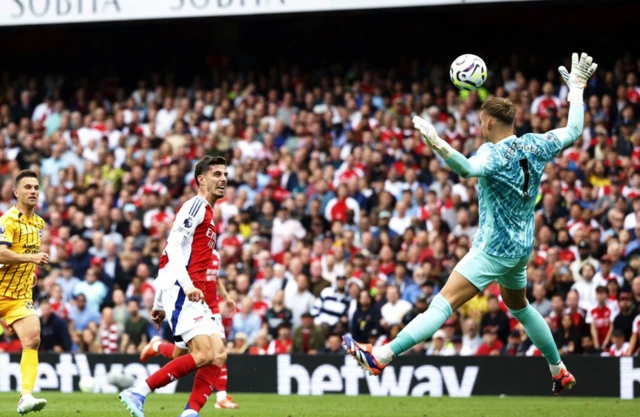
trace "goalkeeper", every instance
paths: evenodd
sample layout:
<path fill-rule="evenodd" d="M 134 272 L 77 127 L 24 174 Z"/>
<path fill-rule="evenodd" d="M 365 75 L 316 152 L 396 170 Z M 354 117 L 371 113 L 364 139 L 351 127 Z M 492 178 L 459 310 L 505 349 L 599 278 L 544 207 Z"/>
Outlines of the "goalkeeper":
<path fill-rule="evenodd" d="M 469 253 L 458 263 L 443 289 L 433 300 L 428 310 L 415 318 L 387 345 L 374 348 L 370 345 L 357 343 L 345 335 L 344 340 L 348 350 L 368 372 L 377 375 L 396 357 L 416 344 L 429 338 L 438 330 L 452 313 L 495 280 L 499 283 L 502 297 L 512 315 L 523 324 L 527 334 L 549 363 L 553 382 L 553 392 L 557 395 L 564 390 L 572 388 L 576 381 L 562 363 L 551 332 L 543 317 L 526 300 L 526 267 L 533 249 L 534 231 L 534 208 L 542 174 L 547 162 L 553 159 L 563 148 L 571 145 L 582 134 L 584 113 L 583 92 L 587 81 L 597 68 L 591 57 L 583 53 L 580 58 L 573 53 L 571 74 L 563 67 L 558 68 L 569 88 L 570 109 L 567 127 L 550 131 L 545 134 L 526 134 L 519 138 L 515 136 L 513 127 L 516 107 L 507 99 L 491 97 L 482 104 L 480 116 L 482 137 L 486 142 L 478 150 L 476 155 L 468 159 L 452 148 L 438 136 L 433 126 L 418 117 L 414 117 L 414 124 L 430 147 L 441 156 L 454 171 L 464 178 L 479 177 L 479 200 L 480 212 L 479 229 Z"/>

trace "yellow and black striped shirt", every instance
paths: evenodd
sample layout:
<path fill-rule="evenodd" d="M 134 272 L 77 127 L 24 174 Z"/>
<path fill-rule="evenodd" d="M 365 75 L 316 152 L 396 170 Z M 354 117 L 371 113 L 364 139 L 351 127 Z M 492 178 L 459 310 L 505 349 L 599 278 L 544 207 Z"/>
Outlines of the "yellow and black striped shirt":
<path fill-rule="evenodd" d="M 19 211 L 16 206 L 14 206 L 0 217 L 0 244 L 9 246 L 11 250 L 18 254 L 35 254 L 39 253 L 45 222 L 41 217 L 35 214 L 28 218 Z M 0 296 L 16 299 L 30 299 L 32 295 L 32 286 L 34 278 L 35 263 L 28 262 L 17 264 L 0 264 Z"/>

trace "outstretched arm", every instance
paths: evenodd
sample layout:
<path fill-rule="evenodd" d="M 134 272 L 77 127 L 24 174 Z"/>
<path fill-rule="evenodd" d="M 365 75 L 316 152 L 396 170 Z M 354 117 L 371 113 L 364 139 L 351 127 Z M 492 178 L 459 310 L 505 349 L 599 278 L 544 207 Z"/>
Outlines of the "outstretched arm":
<path fill-rule="evenodd" d="M 420 131 L 423 138 L 427 144 L 429 146 L 444 159 L 445 163 L 455 172 L 463 178 L 478 177 L 483 175 L 483 157 L 473 157 L 469 159 L 454 149 L 443 139 L 438 136 L 433 125 L 429 123 L 417 116 L 414 116 L 413 121 L 415 128 Z"/>
<path fill-rule="evenodd" d="M 467 159 L 464 155 L 454 149 L 452 155 L 449 159 L 445 159 L 445 163 L 455 171 L 459 175 L 463 178 L 480 177 L 484 175 L 483 164 L 482 165 L 483 158 L 479 155 Z"/>
<path fill-rule="evenodd" d="M 564 66 L 559 67 L 559 71 L 569 88 L 568 100 L 570 104 L 569 116 L 566 128 L 556 129 L 548 133 L 554 134 L 561 142 L 563 148 L 569 146 L 581 136 L 583 130 L 584 118 L 584 103 L 583 99 L 584 89 L 588 80 L 593 74 L 597 68 L 597 64 L 593 62 L 593 58 L 584 53 L 578 59 L 578 53 L 572 54 L 572 62 L 571 73 L 568 72 Z"/>

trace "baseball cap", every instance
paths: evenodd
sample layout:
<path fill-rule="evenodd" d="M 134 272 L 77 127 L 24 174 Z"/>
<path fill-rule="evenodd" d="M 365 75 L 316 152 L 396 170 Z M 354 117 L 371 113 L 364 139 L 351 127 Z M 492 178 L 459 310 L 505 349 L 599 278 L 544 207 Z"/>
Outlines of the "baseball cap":
<path fill-rule="evenodd" d="M 364 289 L 364 284 L 361 279 L 352 277 L 347 280 L 346 285 L 349 286 L 352 284 L 356 284 L 360 289 Z"/>
<path fill-rule="evenodd" d="M 95 256 L 90 260 L 91 265 L 102 266 L 104 262 L 102 258 Z"/>
<path fill-rule="evenodd" d="M 453 343 L 462 343 L 462 337 L 460 335 L 456 334 L 452 336 L 451 341 Z"/>

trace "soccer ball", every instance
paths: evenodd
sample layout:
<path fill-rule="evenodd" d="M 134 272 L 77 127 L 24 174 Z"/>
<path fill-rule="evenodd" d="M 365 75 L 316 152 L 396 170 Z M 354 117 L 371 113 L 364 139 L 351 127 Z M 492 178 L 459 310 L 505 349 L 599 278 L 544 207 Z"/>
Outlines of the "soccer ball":
<path fill-rule="evenodd" d="M 113 370 L 107 375 L 107 383 L 116 387 L 120 390 L 124 390 L 129 388 L 133 386 L 135 382 L 134 378 L 132 376 Z"/>
<path fill-rule="evenodd" d="M 454 85 L 461 90 L 473 91 L 481 87 L 487 79 L 487 67 L 483 60 L 478 56 L 471 54 L 463 54 L 454 60 L 450 68 L 450 77 Z"/>
<path fill-rule="evenodd" d="M 87 393 L 92 392 L 95 384 L 95 381 L 93 377 L 89 376 L 84 376 L 80 379 L 79 383 L 79 387 L 81 392 Z"/>

